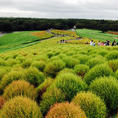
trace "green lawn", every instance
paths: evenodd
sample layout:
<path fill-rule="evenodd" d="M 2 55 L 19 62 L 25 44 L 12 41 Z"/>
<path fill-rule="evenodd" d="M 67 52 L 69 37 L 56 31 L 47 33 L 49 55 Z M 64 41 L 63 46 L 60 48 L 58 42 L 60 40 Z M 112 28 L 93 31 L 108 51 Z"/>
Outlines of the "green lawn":
<path fill-rule="evenodd" d="M 0 38 L 0 52 L 2 52 L 10 50 L 17 49 L 22 47 L 26 47 L 28 44 L 29 46 L 28 42 L 33 42 L 38 39 L 37 37 L 33 36 L 29 33 L 32 33 L 30 31 L 26 31 L 24 32 L 16 32 L 7 34 L 1 37 Z"/>
<path fill-rule="evenodd" d="M 117 39 L 118 36 L 116 35 L 106 33 L 102 33 L 101 31 L 96 30 L 82 29 L 77 29 L 76 31 L 79 36 L 88 38 L 95 39 L 102 41 L 110 40 L 112 43 L 115 39 L 116 42 L 118 42 L 118 37 Z"/>

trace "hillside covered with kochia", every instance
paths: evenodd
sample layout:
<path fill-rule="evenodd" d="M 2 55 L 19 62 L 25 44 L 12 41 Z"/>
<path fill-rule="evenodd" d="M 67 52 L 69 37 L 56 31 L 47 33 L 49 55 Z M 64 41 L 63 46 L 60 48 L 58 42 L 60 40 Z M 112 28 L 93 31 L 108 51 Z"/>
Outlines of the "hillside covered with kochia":
<path fill-rule="evenodd" d="M 86 32 L 89 30 L 83 30 L 77 30 L 76 32 L 55 30 L 56 31 L 22 32 L 18 32 L 5 35 L 0 38 L 1 42 L 0 49 L 3 50 L 0 54 L 0 114 L 0 118 L 40 118 L 80 118 L 108 118 L 117 116 L 118 112 L 118 46 L 97 46 L 98 41 L 103 41 L 110 40 L 112 43 L 115 39 L 117 43 L 118 41 L 116 35 L 104 33 L 97 31 L 90 30 L 89 31 L 87 36 Z M 96 42 L 96 46 L 91 46 L 87 44 L 91 39 Z M 11 50 L 4 47 L 10 46 L 13 47 Z M 60 39 L 68 42 L 60 43 Z M 90 37 L 89 33 L 93 33 L 94 34 Z M 16 48 L 14 48 L 15 44 Z"/>

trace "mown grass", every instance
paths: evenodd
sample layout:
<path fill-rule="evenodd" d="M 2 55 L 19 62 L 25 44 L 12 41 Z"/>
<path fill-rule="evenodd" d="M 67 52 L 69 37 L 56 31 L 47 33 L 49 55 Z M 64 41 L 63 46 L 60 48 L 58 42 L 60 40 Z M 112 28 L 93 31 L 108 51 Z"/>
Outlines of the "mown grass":
<path fill-rule="evenodd" d="M 116 42 L 118 42 L 118 36 L 113 34 L 103 33 L 101 31 L 97 30 L 81 29 L 77 29 L 76 31 L 77 33 L 80 37 L 84 37 L 98 40 L 103 41 L 110 40 L 112 43 L 115 39 Z"/>

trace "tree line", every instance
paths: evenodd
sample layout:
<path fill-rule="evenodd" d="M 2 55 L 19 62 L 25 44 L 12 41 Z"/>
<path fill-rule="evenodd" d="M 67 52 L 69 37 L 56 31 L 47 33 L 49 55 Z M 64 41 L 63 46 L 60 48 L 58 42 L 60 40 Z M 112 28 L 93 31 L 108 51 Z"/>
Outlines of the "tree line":
<path fill-rule="evenodd" d="M 85 19 L 49 19 L 33 18 L 0 18 L 0 32 L 5 32 L 20 31 L 24 31 L 41 30 L 45 30 L 53 28 L 54 29 L 69 29 L 73 28 L 74 24 L 76 27 L 77 28 L 82 28 L 93 29 L 100 30 L 104 32 L 109 31 L 109 30 L 112 31 L 118 31 L 118 20 L 114 21 L 115 20 L 101 20 Z"/>

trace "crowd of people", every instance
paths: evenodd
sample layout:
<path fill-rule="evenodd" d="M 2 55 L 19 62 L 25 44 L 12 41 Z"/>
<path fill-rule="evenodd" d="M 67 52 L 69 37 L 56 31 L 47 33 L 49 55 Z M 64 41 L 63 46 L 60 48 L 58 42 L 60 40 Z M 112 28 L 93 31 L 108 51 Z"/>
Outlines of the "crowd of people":
<path fill-rule="evenodd" d="M 114 46 L 118 45 L 118 42 L 114 41 L 112 43 L 108 40 L 105 42 L 100 42 L 99 40 L 98 45 L 101 46 Z M 95 46 L 96 45 L 95 41 L 94 43 L 92 39 L 90 42 L 91 47 L 92 46 Z"/>

